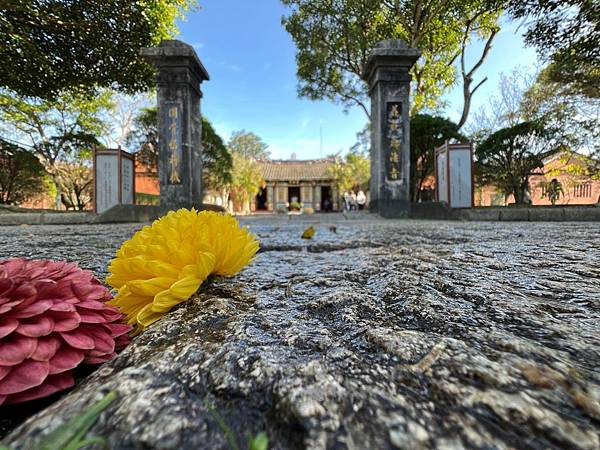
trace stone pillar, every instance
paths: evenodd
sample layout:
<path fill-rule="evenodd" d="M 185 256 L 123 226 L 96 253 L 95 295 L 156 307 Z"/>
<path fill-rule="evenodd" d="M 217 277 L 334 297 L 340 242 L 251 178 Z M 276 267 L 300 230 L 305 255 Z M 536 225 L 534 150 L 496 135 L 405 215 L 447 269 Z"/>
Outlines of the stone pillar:
<path fill-rule="evenodd" d="M 370 209 L 384 217 L 403 217 L 408 215 L 410 208 L 410 165 L 409 94 L 411 77 L 409 71 L 420 55 L 419 49 L 408 48 L 404 41 L 397 39 L 390 39 L 378 43 L 372 52 L 363 71 L 363 79 L 368 83 L 371 100 L 371 173 L 370 190 L 371 196 Z"/>
<path fill-rule="evenodd" d="M 274 186 L 276 185 L 268 185 L 267 188 L 267 207 L 268 211 L 273 211 L 274 209 Z"/>
<path fill-rule="evenodd" d="M 202 158 L 200 102 L 202 95 L 200 84 L 210 78 L 193 48 L 189 45 L 177 40 L 164 40 L 156 47 L 142 49 L 141 54 L 156 67 L 158 132 L 159 155 L 158 159 L 160 192 L 160 205 L 172 209 L 180 207 L 191 207 L 202 208 Z"/>
<path fill-rule="evenodd" d="M 316 185 L 315 187 L 314 185 L 314 205 L 315 211 L 320 211 L 321 209 L 321 193 L 322 193 L 320 185 Z"/>

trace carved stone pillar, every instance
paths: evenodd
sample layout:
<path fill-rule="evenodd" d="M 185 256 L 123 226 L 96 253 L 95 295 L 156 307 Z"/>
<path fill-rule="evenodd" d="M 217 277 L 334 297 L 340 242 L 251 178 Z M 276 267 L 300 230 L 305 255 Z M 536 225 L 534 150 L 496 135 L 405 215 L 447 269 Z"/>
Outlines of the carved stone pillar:
<path fill-rule="evenodd" d="M 209 76 L 193 48 L 189 45 L 177 40 L 164 40 L 156 47 L 142 49 L 141 54 L 155 66 L 157 83 L 157 107 L 158 125 L 160 204 L 173 209 L 180 207 L 202 207 L 202 159 L 200 101 L 202 96 L 200 85 L 203 81 L 208 80 Z"/>
<path fill-rule="evenodd" d="M 370 188 L 371 196 L 370 209 L 385 217 L 402 217 L 408 215 L 410 208 L 410 165 L 409 94 L 411 77 L 409 71 L 420 55 L 419 49 L 408 48 L 404 41 L 397 39 L 390 39 L 378 43 L 372 52 L 363 71 L 363 79 L 368 83 L 371 99 L 372 142 L 371 149 L 371 181 Z"/>

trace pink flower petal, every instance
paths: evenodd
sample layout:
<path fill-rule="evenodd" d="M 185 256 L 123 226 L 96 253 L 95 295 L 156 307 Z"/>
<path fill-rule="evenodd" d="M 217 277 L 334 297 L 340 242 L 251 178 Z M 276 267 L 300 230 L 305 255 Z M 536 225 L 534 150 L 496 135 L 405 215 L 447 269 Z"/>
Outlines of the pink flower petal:
<path fill-rule="evenodd" d="M 50 309 L 51 311 L 70 312 L 74 312 L 76 311 L 76 307 L 72 304 L 68 303 L 65 303 L 62 299 L 60 300 L 54 300 L 55 302 L 51 308 Z M 61 303 L 56 303 L 56 302 L 60 302 Z"/>
<path fill-rule="evenodd" d="M 78 309 L 78 313 L 81 319 L 81 323 L 105 323 L 106 321 L 105 317 L 101 314 L 97 312 L 90 310 L 82 309 Z"/>
<path fill-rule="evenodd" d="M 122 335 L 115 338 L 115 348 L 117 351 L 121 351 L 123 349 L 130 343 L 130 339 L 128 335 L 126 334 Z"/>
<path fill-rule="evenodd" d="M 100 299 L 104 297 L 107 290 L 104 286 L 100 285 L 92 285 L 87 281 L 83 283 L 73 283 L 72 288 L 74 293 L 79 299 L 83 301 L 90 300 L 96 300 Z"/>
<path fill-rule="evenodd" d="M 54 329 L 55 332 L 65 332 L 73 330 L 77 328 L 81 322 L 81 319 L 77 312 L 71 312 L 49 311 L 48 316 L 55 322 Z"/>
<path fill-rule="evenodd" d="M 49 362 L 49 372 L 51 375 L 63 372 L 77 367 L 84 359 L 84 352 L 63 345 L 55 355 Z"/>
<path fill-rule="evenodd" d="M 32 337 L 38 337 L 45 336 L 51 333 L 54 329 L 54 322 L 51 318 L 44 316 L 39 316 L 28 319 L 21 320 L 20 324 L 15 332 L 25 336 Z"/>
<path fill-rule="evenodd" d="M 15 318 L 27 318 L 35 316 L 40 314 L 48 310 L 54 303 L 50 300 L 40 300 L 22 308 L 15 308 L 12 313 L 11 316 Z"/>
<path fill-rule="evenodd" d="M 40 398 L 46 397 L 55 393 L 69 388 L 74 385 L 74 380 L 72 375 L 69 371 L 55 375 L 51 375 L 46 379 L 42 385 L 33 388 L 26 391 L 8 396 L 5 402 L 6 404 L 19 403 Z"/>
<path fill-rule="evenodd" d="M 89 364 L 102 364 L 111 360 L 115 357 L 116 357 L 116 353 L 112 352 L 114 353 L 107 354 L 100 356 L 88 356 L 84 361 L 84 363 Z"/>
<path fill-rule="evenodd" d="M 14 281 L 8 278 L 1 278 L 1 274 L 0 276 L 0 297 L 2 297 L 6 294 L 12 289 L 14 285 Z"/>
<path fill-rule="evenodd" d="M 0 365 L 5 366 L 13 366 L 22 362 L 33 354 L 37 346 L 37 340 L 33 338 L 13 334 L 0 340 Z"/>
<path fill-rule="evenodd" d="M 106 327 L 110 332 L 112 337 L 115 338 L 124 335 L 132 330 L 132 327 L 129 325 L 121 323 L 108 323 L 104 324 L 105 329 Z"/>
<path fill-rule="evenodd" d="M 3 338 L 13 332 L 19 325 L 19 321 L 13 318 L 7 317 L 2 317 L 0 320 L 0 338 Z"/>
<path fill-rule="evenodd" d="M 26 306 L 30 304 L 34 303 L 37 298 L 37 291 L 35 287 L 32 283 L 27 280 L 18 285 L 12 290 L 10 294 L 13 299 L 20 301 L 23 306 Z"/>
<path fill-rule="evenodd" d="M 40 338 L 37 343 L 37 347 L 34 353 L 32 354 L 31 359 L 38 361 L 49 361 L 55 355 L 59 348 L 61 344 L 60 338 L 55 335 L 52 335 Z"/>
<path fill-rule="evenodd" d="M 77 304 L 77 308 L 82 308 L 94 310 L 103 310 L 109 307 L 102 302 L 93 300 L 87 300 L 81 302 Z"/>
<path fill-rule="evenodd" d="M 5 396 L 0 395 L 0 405 L 4 404 L 7 397 Z"/>
<path fill-rule="evenodd" d="M 1 380 L 7 376 L 5 375 L 8 375 L 12 369 L 12 367 L 0 366 L 0 380 Z"/>
<path fill-rule="evenodd" d="M 70 346 L 78 349 L 89 350 L 93 349 L 95 346 L 94 339 L 80 327 L 80 328 L 67 332 L 61 332 L 60 335 Z"/>
<path fill-rule="evenodd" d="M 0 306 L 0 314 L 5 314 L 12 310 L 15 305 L 19 303 L 17 302 L 12 302 L 1 305 Z"/>
<path fill-rule="evenodd" d="M 49 366 L 48 362 L 41 362 L 28 360 L 14 367 L 8 375 L 0 381 L 0 395 L 7 395 L 21 392 L 28 389 L 38 386 L 43 382 L 48 375 L 49 371 Z"/>
<path fill-rule="evenodd" d="M 99 327 L 87 327 L 86 331 L 89 336 L 93 338 L 94 342 L 94 351 L 101 352 L 105 354 L 109 353 L 113 353 L 115 348 L 115 343 L 109 332 L 103 328 Z"/>
<path fill-rule="evenodd" d="M 12 277 L 19 272 L 20 272 L 25 265 L 25 258 L 12 258 L 2 263 L 3 268 L 8 277 Z"/>
<path fill-rule="evenodd" d="M 111 322 L 117 322 L 122 320 L 123 316 L 124 315 L 117 311 L 106 310 L 102 312 L 102 314 L 106 322 L 110 323 Z"/>

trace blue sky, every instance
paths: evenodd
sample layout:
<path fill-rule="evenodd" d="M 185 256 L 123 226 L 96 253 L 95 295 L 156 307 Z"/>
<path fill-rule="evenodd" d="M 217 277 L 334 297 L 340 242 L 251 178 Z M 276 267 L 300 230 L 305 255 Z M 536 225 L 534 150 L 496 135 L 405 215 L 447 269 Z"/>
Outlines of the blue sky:
<path fill-rule="evenodd" d="M 312 101 L 298 98 L 296 88 L 295 45 L 281 24 L 281 17 L 287 12 L 278 0 L 201 0 L 202 10 L 188 14 L 187 20 L 180 24 L 180 39 L 194 46 L 211 77 L 203 86 L 202 112 L 212 123 L 223 138 L 228 139 L 232 132 L 243 129 L 256 133 L 268 144 L 273 158 L 289 158 L 293 152 L 300 159 L 316 158 L 340 151 L 345 152 L 356 140 L 356 133 L 366 125 L 366 116 L 358 107 L 345 114 L 341 106 L 327 101 Z M 486 102 L 486 98 L 497 90 L 500 72 L 508 73 L 517 66 L 531 66 L 536 62 L 535 50 L 525 47 L 515 24 L 506 24 L 497 38 L 488 59 L 477 75 L 478 80 L 488 75 L 488 80 L 477 93 L 473 103 L 473 111 Z M 445 98 L 449 104 L 445 114 L 456 121 L 462 107 L 462 88 L 458 86 Z M 470 52 L 473 57 L 481 50 L 481 45 L 474 45 Z M 320 149 L 320 124 L 322 124 L 323 146 L 322 156 Z"/>

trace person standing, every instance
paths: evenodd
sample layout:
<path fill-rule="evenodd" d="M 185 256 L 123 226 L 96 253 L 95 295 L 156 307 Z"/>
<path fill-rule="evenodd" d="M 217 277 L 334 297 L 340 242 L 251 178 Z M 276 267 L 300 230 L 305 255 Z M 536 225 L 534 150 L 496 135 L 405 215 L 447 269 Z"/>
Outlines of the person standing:
<path fill-rule="evenodd" d="M 356 197 L 356 201 L 358 205 L 358 209 L 361 210 L 363 210 L 365 206 L 366 202 L 366 196 L 363 190 L 359 190 L 359 191 Z"/>
<path fill-rule="evenodd" d="M 349 211 L 351 208 L 351 197 L 349 192 L 347 191 L 345 191 L 343 196 L 344 200 L 344 210 Z"/>

